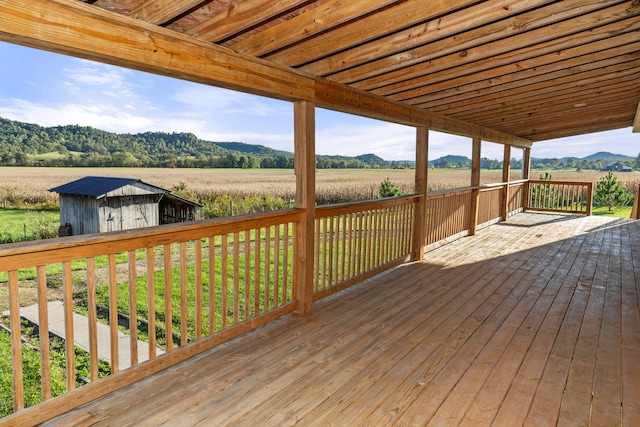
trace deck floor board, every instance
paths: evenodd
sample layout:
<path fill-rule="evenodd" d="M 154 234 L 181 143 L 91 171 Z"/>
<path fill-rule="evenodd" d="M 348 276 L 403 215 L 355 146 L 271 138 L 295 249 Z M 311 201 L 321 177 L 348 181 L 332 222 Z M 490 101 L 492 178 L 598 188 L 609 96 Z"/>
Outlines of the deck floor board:
<path fill-rule="evenodd" d="M 639 306 L 640 258 L 640 221 L 521 212 L 505 222 L 481 229 L 474 237 L 463 238 L 427 253 L 423 262 L 409 263 L 316 303 L 312 315 L 286 317 L 45 423 L 49 425 L 169 425 L 173 426 L 238 425 L 282 426 L 287 425 L 635 425 L 640 419 L 640 310 Z"/>

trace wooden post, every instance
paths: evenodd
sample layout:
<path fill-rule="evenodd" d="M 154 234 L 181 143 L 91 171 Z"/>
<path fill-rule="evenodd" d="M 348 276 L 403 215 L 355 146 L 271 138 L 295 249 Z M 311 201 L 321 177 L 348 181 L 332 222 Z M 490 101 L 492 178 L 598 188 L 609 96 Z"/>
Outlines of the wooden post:
<path fill-rule="evenodd" d="M 307 101 L 295 101 L 294 106 L 294 164 L 296 179 L 296 188 L 295 207 L 305 211 L 301 222 L 296 224 L 294 254 L 294 287 L 298 305 L 296 313 L 303 315 L 311 313 L 313 301 L 313 268 L 314 246 L 315 198 L 315 105 Z"/>
<path fill-rule="evenodd" d="M 531 148 L 523 148 L 523 158 L 522 175 L 522 179 L 527 180 L 524 185 L 523 193 L 522 197 L 523 197 L 522 203 L 523 211 L 524 212 L 528 209 L 530 201 L 529 190 L 530 169 L 531 161 Z"/>
<path fill-rule="evenodd" d="M 471 196 L 469 228 L 469 235 L 475 235 L 477 226 L 478 216 L 479 191 L 480 179 L 480 167 L 481 145 L 481 140 L 478 138 L 473 138 L 472 143 L 472 153 L 471 176 L 471 186 L 473 187 Z"/>
<path fill-rule="evenodd" d="M 639 207 L 640 199 L 640 185 L 639 185 L 636 191 L 636 192 L 633 205 L 632 210 L 630 217 L 632 219 L 640 219 L 640 211 Z"/>
<path fill-rule="evenodd" d="M 587 216 L 591 216 L 592 212 L 593 198 L 593 182 L 589 182 L 587 185 L 588 193 L 587 199 L 586 214 Z"/>
<path fill-rule="evenodd" d="M 523 148 L 523 160 L 522 175 L 522 179 L 529 179 L 530 177 L 531 155 L 531 148 Z"/>
<path fill-rule="evenodd" d="M 424 260 L 424 246 L 426 238 L 426 197 L 428 190 L 427 184 L 428 170 L 428 127 L 418 127 L 416 134 L 416 159 L 415 182 L 415 188 L 414 192 L 420 196 L 415 208 L 415 212 L 413 222 L 413 244 L 411 258 L 413 261 Z"/>
<path fill-rule="evenodd" d="M 506 221 L 509 211 L 508 207 L 509 203 L 509 192 L 510 170 L 510 166 L 511 146 L 506 144 L 504 146 L 502 179 L 503 185 L 502 197 L 501 210 L 501 220 Z"/>

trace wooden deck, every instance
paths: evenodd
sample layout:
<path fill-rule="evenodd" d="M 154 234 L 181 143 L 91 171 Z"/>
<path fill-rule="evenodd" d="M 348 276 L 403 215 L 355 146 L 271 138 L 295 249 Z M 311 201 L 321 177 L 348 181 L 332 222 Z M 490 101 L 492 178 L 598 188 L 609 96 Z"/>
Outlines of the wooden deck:
<path fill-rule="evenodd" d="M 56 419 L 45 425 L 195 425 L 210 426 L 233 425 L 442 425 L 572 425 L 640 425 L 640 324 L 638 288 L 640 281 L 640 225 L 638 221 L 528 213 L 512 216 L 507 222 L 479 230 L 475 237 L 465 238 L 428 253 L 424 262 L 407 264 L 316 304 L 312 316 L 285 318 Z"/>

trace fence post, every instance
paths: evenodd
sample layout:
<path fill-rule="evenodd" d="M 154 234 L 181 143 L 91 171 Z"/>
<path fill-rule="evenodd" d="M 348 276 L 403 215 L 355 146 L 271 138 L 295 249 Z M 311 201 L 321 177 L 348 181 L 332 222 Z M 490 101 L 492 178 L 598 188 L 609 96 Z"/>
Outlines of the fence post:
<path fill-rule="evenodd" d="M 420 260 L 424 259 L 424 248 L 426 237 L 426 198 L 428 190 L 427 184 L 428 170 L 428 127 L 418 127 L 416 134 L 416 159 L 415 182 L 415 193 L 420 196 L 415 207 L 413 223 L 413 235 L 411 260 Z"/>
<path fill-rule="evenodd" d="M 313 270 L 314 248 L 315 198 L 315 104 L 307 101 L 295 101 L 294 106 L 294 167 L 296 179 L 296 188 L 295 207 L 304 210 L 302 220 L 295 225 L 294 260 L 294 290 L 298 305 L 296 313 L 303 315 L 311 313 L 313 301 Z"/>

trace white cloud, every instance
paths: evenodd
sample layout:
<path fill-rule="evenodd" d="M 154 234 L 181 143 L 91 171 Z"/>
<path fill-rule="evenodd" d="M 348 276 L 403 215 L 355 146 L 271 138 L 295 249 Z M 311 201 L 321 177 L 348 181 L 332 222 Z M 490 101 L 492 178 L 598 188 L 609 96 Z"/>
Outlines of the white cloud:
<path fill-rule="evenodd" d="M 293 108 L 291 103 L 263 98 L 258 96 L 243 93 L 214 87 L 185 83 L 183 87 L 173 93 L 169 98 L 172 101 L 179 102 L 188 108 L 201 114 L 206 113 L 212 113 L 230 115 L 246 115 L 266 117 L 281 116 L 283 115 L 293 117 Z"/>
<path fill-rule="evenodd" d="M 636 157 L 640 151 L 640 134 L 636 133 L 632 133 L 631 128 L 624 128 L 606 132 L 602 132 L 553 140 L 534 143 L 532 149 L 532 156 L 542 158 L 550 158 L 554 157 L 559 158 L 569 156 L 581 158 L 595 153 L 601 151 L 607 151 L 616 154 L 621 154 Z"/>

